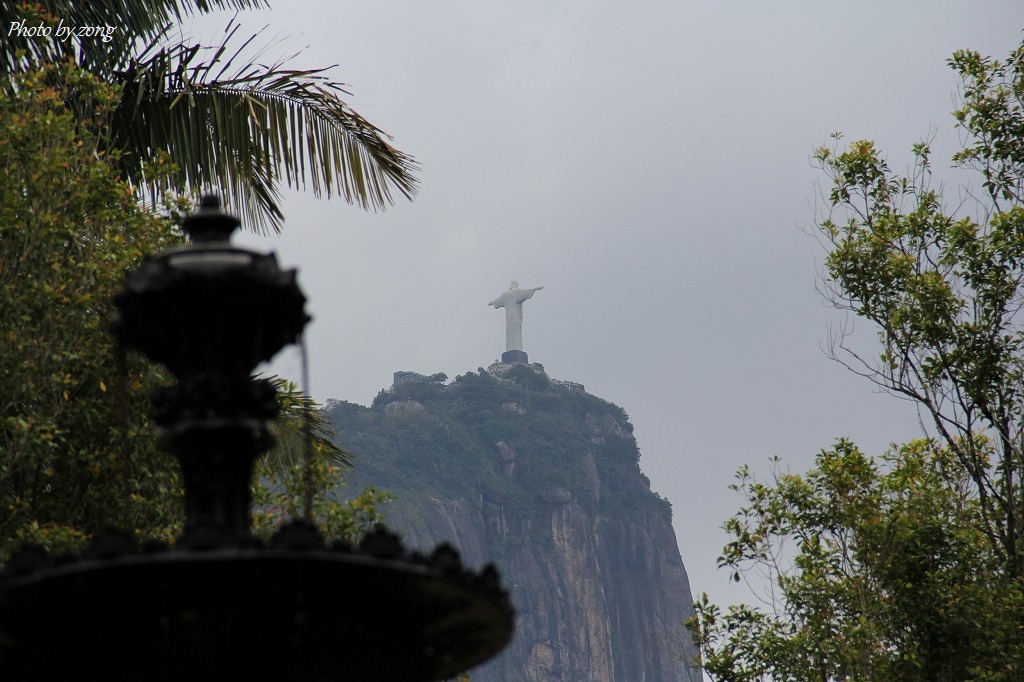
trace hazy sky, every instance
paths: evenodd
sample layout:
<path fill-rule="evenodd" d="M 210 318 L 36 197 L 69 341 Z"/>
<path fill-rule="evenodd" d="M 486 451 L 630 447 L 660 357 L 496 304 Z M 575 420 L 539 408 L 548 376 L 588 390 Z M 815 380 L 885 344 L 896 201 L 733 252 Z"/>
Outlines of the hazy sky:
<path fill-rule="evenodd" d="M 515 279 L 524 287 L 546 287 L 525 304 L 524 349 L 554 377 L 584 383 L 588 391 L 622 406 L 631 417 L 652 487 L 673 503 L 675 529 L 694 593 L 729 602 L 747 597 L 714 565 L 726 538 L 719 526 L 742 502 L 726 488 L 742 463 L 764 474 L 769 456 L 780 455 L 792 470 L 802 470 L 837 437 L 849 436 L 871 453 L 920 434 L 915 411 L 905 403 L 882 394 L 826 357 L 821 347 L 840 314 L 824 306 L 814 287 L 823 252 L 813 237 L 817 172 L 809 156 L 834 131 L 878 141 L 896 171 L 906 168 L 911 144 L 934 132 L 935 168 L 951 185 L 962 178 L 946 169 L 959 140 L 951 119 L 956 83 L 945 61 L 957 48 L 1004 56 L 1024 38 L 1024 4 L 1018 0 L 861 2 L 562 1 L 424 0 L 353 2 L 279 1 L 271 11 L 240 14 L 243 30 L 285 39 L 271 54 L 299 51 L 294 67 L 338 65 L 332 75 L 351 85 L 350 105 L 395 137 L 395 144 L 422 163 L 420 196 L 378 214 L 292 192 L 283 205 L 288 221 L 281 237 L 245 236 L 243 243 L 277 252 L 284 265 L 297 266 L 315 319 L 308 330 L 313 395 L 368 404 L 398 369 L 455 376 L 493 363 L 504 349 L 504 312 L 486 306 Z M 194 29 L 209 36 L 224 20 L 203 19 Z M 294 352 L 277 364 L 278 372 L 298 373 Z"/>

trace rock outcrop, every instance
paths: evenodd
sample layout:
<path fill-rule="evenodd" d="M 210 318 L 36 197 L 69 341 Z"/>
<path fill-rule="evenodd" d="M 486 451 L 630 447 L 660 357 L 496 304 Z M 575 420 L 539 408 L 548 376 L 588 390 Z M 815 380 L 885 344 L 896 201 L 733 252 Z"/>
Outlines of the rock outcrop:
<path fill-rule="evenodd" d="M 517 611 L 516 635 L 505 653 L 472 673 L 474 682 L 698 682 L 702 677 L 692 662 L 696 652 L 683 622 L 692 615 L 690 590 L 671 524 L 670 504 L 652 492 L 638 465 L 639 453 L 625 412 L 609 402 L 550 382 L 538 364 L 530 366 L 464 375 L 448 386 L 435 382 L 407 383 L 380 394 L 371 408 L 329 400 L 327 414 L 339 432 L 340 442 L 358 456 L 356 487 L 368 481 L 391 490 L 397 499 L 387 511 L 389 525 L 405 535 L 408 543 L 425 549 L 445 540 L 456 546 L 470 566 L 494 560 L 510 588 Z M 416 400 L 417 409 L 392 407 Z"/>

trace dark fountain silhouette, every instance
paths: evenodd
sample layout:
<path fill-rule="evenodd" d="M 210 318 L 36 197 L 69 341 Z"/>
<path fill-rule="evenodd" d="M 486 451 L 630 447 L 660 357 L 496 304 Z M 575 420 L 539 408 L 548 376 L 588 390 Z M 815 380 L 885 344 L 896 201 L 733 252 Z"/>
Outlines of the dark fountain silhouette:
<path fill-rule="evenodd" d="M 127 533 L 110 533 L 96 539 L 82 555 L 51 557 L 31 546 L 12 559 L 0 577 L 0 680 L 225 680 L 425 682 L 450 678 L 492 657 L 509 642 L 514 613 L 493 565 L 476 572 L 464 568 L 455 549 L 442 544 L 428 557 L 405 549 L 397 536 L 382 528 L 371 533 L 356 547 L 326 544 L 315 527 L 300 520 L 281 528 L 266 547 L 251 535 L 249 486 L 255 458 L 271 444 L 267 423 L 277 412 L 271 383 L 250 378 L 254 367 L 297 339 L 308 320 L 294 270 L 281 271 L 274 256 L 232 247 L 228 238 L 239 222 L 221 211 L 217 197 L 205 197 L 199 211 L 184 222 L 192 244 L 151 257 L 129 276 L 116 301 L 119 313 L 113 331 L 120 341 L 168 367 L 179 383 L 153 395 L 154 417 L 164 429 L 160 445 L 180 461 L 185 487 L 185 531 L 175 545 L 137 547 Z"/>

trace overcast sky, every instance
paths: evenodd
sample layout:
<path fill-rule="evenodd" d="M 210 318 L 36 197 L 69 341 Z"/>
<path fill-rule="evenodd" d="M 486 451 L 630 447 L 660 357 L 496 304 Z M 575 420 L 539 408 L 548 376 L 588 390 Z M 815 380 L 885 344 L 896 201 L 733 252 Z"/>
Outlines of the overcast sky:
<path fill-rule="evenodd" d="M 351 85 L 350 103 L 422 164 L 420 196 L 377 215 L 306 193 L 290 193 L 283 206 L 288 221 L 281 237 L 245 236 L 242 243 L 277 252 L 283 264 L 297 267 L 315 319 L 308 329 L 312 394 L 320 401 L 332 398 L 368 404 L 398 369 L 455 376 L 493 363 L 504 350 L 504 312 L 486 306 L 516 278 L 522 287 L 546 287 L 525 304 L 524 350 L 553 377 L 583 383 L 589 392 L 622 406 L 630 416 L 653 489 L 672 501 L 676 533 L 695 597 L 704 591 L 724 602 L 748 597 L 714 566 L 726 538 L 720 526 L 742 501 L 726 488 L 744 462 L 765 474 L 769 456 L 780 455 L 791 470 L 806 470 L 818 450 L 847 435 L 872 454 L 919 434 L 915 410 L 830 361 L 820 349 L 840 314 L 824 306 L 814 287 L 823 252 L 813 237 L 816 172 L 809 156 L 834 131 L 878 141 L 896 171 L 907 167 L 910 145 L 933 132 L 936 170 L 952 184 L 967 179 L 946 169 L 958 141 L 950 115 L 957 83 L 945 60 L 961 47 L 1003 57 L 1024 38 L 1024 3 L 1013 1 L 796 2 L 483 0 L 342 2 L 281 0 L 269 11 L 242 14 L 243 30 L 285 39 L 276 52 L 301 50 L 294 67 L 338 65 L 332 76 Z M 207 36 L 226 20 L 206 18 L 193 29 Z M 291 352 L 275 368 L 297 376 L 298 360 Z"/>

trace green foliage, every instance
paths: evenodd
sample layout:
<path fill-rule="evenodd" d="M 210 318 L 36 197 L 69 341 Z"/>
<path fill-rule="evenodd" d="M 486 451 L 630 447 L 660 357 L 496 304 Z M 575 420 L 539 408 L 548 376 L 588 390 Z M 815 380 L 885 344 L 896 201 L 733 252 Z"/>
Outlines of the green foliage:
<path fill-rule="evenodd" d="M 988 542 L 980 501 L 964 493 L 967 478 L 950 478 L 957 461 L 950 451 L 922 439 L 889 451 L 878 463 L 844 440 L 818 455 L 814 469 L 800 476 L 776 470 L 768 484 L 753 479 L 745 467 L 732 488 L 742 494 L 746 505 L 724 525 L 732 538 L 718 562 L 739 576 L 749 573 L 771 582 L 764 609 L 733 605 L 724 613 L 704 597 L 696 605 L 697 616 L 688 624 L 701 650 L 705 669 L 716 680 L 909 680 L 1018 679 L 1024 670 L 1024 634 L 1018 626 L 1020 609 L 1024 603 L 1024 584 L 1000 571 L 1000 558 Z"/>
<path fill-rule="evenodd" d="M 10 33 L 0 47 L 0 85 L 5 91 L 15 87 L 15 75 L 42 64 L 74 62 L 104 82 L 122 89 L 125 95 L 110 113 L 110 146 L 125 152 L 116 158 L 123 176 L 152 196 L 217 190 L 247 228 L 279 230 L 284 217 L 279 207 L 280 186 L 306 189 L 307 181 L 315 196 L 338 195 L 365 208 L 381 209 L 392 203 L 393 190 L 408 198 L 416 192 L 416 162 L 390 145 L 390 137 L 349 107 L 342 98 L 349 94 L 341 84 L 325 76 L 326 69 L 288 69 L 283 60 L 265 65 L 242 53 L 257 36 L 247 39 L 232 53 L 228 45 L 239 27 L 228 25 L 222 45 L 206 46 L 167 40 L 171 23 L 188 14 L 230 7 L 241 10 L 265 4 L 251 0 L 161 0 L 152 4 L 123 0 L 95 0 L 91 2 L 48 1 L 39 6 L 28 2 L 0 4 L 0 22 Z M 60 27 L 107 27 L 101 37 L 57 36 Z M 90 101 L 69 96 L 66 105 L 84 119 L 92 115 Z M 174 157 L 175 165 L 151 162 L 161 152 Z M 19 26 L 41 29 L 23 33 Z"/>
<path fill-rule="evenodd" d="M 1022 179 L 1024 175 L 1024 113 L 1021 108 L 1024 92 L 1024 45 L 1012 52 L 1004 62 L 983 57 L 977 52 L 959 51 L 950 59 L 950 65 L 961 77 L 961 105 L 953 113 L 959 125 L 969 136 L 969 142 L 954 158 L 955 162 L 978 171 L 983 176 L 983 187 L 998 210 L 1002 210 L 1002 201 L 1017 205 L 1022 200 Z"/>
<path fill-rule="evenodd" d="M 894 174 L 872 142 L 861 140 L 840 148 L 841 134 L 814 155 L 832 185 L 826 196 L 829 213 L 818 225 L 827 251 L 822 286 L 830 303 L 874 325 L 882 348 L 876 360 L 854 350 L 845 332 L 832 337 L 833 356 L 890 393 L 917 403 L 934 437 L 895 448 L 876 462 L 845 441 L 820 454 L 813 469 L 803 476 L 776 471 L 768 483 L 757 482 L 743 468 L 736 486 L 746 504 L 725 526 L 732 539 L 718 561 L 738 579 L 750 572 L 769 581 L 764 608 L 736 605 L 724 611 L 703 597 L 689 626 L 702 652 L 704 669 L 717 680 L 1018 680 L 1024 677 L 1024 629 L 1020 627 L 1024 596 L 1024 342 L 1019 311 L 1024 300 L 1024 208 L 1021 204 L 1024 176 L 1024 44 L 1003 62 L 960 51 L 949 62 L 961 81 L 961 102 L 954 115 L 965 142 L 953 162 L 981 174 L 983 194 L 948 211 L 941 190 L 930 185 L 929 143 L 913 146 L 915 162 L 907 176 Z"/>
<path fill-rule="evenodd" d="M 841 335 L 832 340 L 836 357 L 886 390 L 917 403 L 930 418 L 933 433 L 949 448 L 979 497 L 993 547 L 1013 575 L 1024 575 L 1024 498 L 1022 494 L 1024 419 L 1024 358 L 1019 311 L 1024 295 L 1024 207 L 1020 203 L 1024 150 L 1019 135 L 1024 128 L 1020 105 L 1024 87 L 1020 48 L 1004 63 L 960 51 L 949 61 L 962 83 L 962 104 L 953 114 L 966 135 L 965 147 L 953 160 L 981 173 L 985 195 L 972 207 L 981 219 L 945 210 L 941 190 L 931 187 L 928 143 L 914 145 L 916 163 L 908 177 L 892 173 L 871 141 L 821 148 L 814 157 L 833 185 L 828 197 L 831 213 L 819 225 L 829 251 L 825 264 L 824 290 L 832 304 L 874 324 L 883 350 L 876 361 L 855 352 Z M 978 450 L 976 433 L 985 433 L 997 444 L 992 452 Z"/>
<path fill-rule="evenodd" d="M 0 97 L 0 335 L 0 379 L 5 387 L 0 406 L 0 565 L 21 544 L 32 543 L 56 553 L 82 549 L 95 532 L 111 526 L 131 529 L 139 540 L 173 541 L 182 528 L 181 485 L 173 457 L 156 451 L 155 428 L 148 419 L 150 392 L 168 379 L 162 371 L 116 348 L 109 332 L 112 294 L 120 288 L 126 271 L 137 266 L 143 257 L 183 242 L 170 219 L 158 217 L 139 207 L 131 186 L 119 177 L 114 153 L 105 151 L 106 120 L 118 103 L 120 91 L 71 64 L 28 72 L 17 78 L 17 89 Z M 354 501 L 342 503 L 325 494 L 351 469 L 351 456 L 332 442 L 333 433 L 316 404 L 290 384 L 277 379 L 281 417 L 272 427 L 279 446 L 264 459 L 253 495 L 267 506 L 256 515 L 260 530 L 272 529 L 281 519 L 305 508 L 331 538 L 352 541 L 377 520 L 386 495 L 370 487 Z M 82 120 L 64 106 L 69 96 L 93 101 L 93 118 Z"/>
<path fill-rule="evenodd" d="M 527 514 L 537 509 L 539 495 L 562 488 L 589 511 L 619 518 L 650 514 L 670 519 L 671 508 L 667 501 L 651 493 L 638 467 L 639 453 L 624 411 L 594 396 L 557 386 L 544 374 L 526 366 L 509 368 L 499 379 L 485 371 L 460 375 L 448 386 L 432 382 L 406 382 L 378 394 L 370 408 L 329 400 L 326 411 L 342 442 L 359 456 L 355 481 L 377 483 L 394 492 L 398 506 L 405 495 L 432 494 L 486 505 L 499 504 Z M 515 454 L 515 460 L 503 460 L 498 445 Z M 588 479 L 588 459 L 593 461 L 594 480 Z M 496 556 L 502 548 L 493 547 Z"/>
<path fill-rule="evenodd" d="M 504 376 L 505 379 L 532 391 L 543 391 L 551 386 L 550 380 L 545 374 L 534 371 L 525 365 L 515 365 Z"/>
<path fill-rule="evenodd" d="M 295 519 L 306 519 L 316 524 L 327 541 L 342 541 L 355 545 L 367 531 L 383 520 L 383 508 L 390 499 L 390 494 L 369 485 L 352 499 L 342 499 L 341 490 L 346 487 L 353 467 L 353 455 L 334 442 L 336 434 L 318 405 L 310 398 L 299 391 L 294 383 L 274 378 L 281 414 L 270 426 L 276 442 L 275 447 L 258 462 L 254 476 L 253 497 L 253 532 L 259 537 L 266 539 L 285 522 Z"/>
<path fill-rule="evenodd" d="M 312 398 L 300 391 L 295 383 L 279 377 L 271 377 L 275 389 L 279 412 L 277 418 L 270 423 L 270 430 L 275 442 L 274 448 L 269 454 L 268 462 L 271 467 L 283 469 L 304 462 L 306 454 L 314 450 L 318 459 L 323 459 L 343 472 L 349 472 L 353 466 L 353 455 L 333 441 L 335 433 L 319 406 Z"/>
<path fill-rule="evenodd" d="M 325 457 L 312 458 L 309 466 L 297 463 L 283 469 L 270 466 L 266 458 L 262 459 L 255 473 L 259 482 L 253 489 L 253 532 L 258 537 L 267 539 L 284 523 L 294 519 L 310 518 L 328 542 L 341 541 L 355 546 L 363 535 L 383 520 L 383 508 L 390 500 L 390 493 L 368 486 L 352 499 L 342 499 L 342 489 L 348 485 L 343 469 L 333 464 Z M 316 492 L 307 506 L 307 491 L 310 486 Z"/>
<path fill-rule="evenodd" d="M 144 254 L 167 248 L 181 239 L 168 221 L 139 210 L 131 187 L 117 176 L 115 154 L 102 151 L 104 122 L 118 101 L 118 90 L 72 66 L 50 67 L 17 77 L 17 91 L 0 98 L 0 330 L 0 379 L 5 387 L 0 403 L 0 542 L 0 561 L 22 538 L 48 545 L 77 546 L 80 538 L 113 523 L 138 528 L 144 537 L 168 538 L 178 522 L 172 494 L 179 489 L 176 473 L 156 453 L 152 430 L 145 415 L 149 392 L 161 379 L 160 373 L 137 359 L 118 357 L 108 330 L 113 292 L 120 286 L 125 270 L 137 266 Z M 93 119 L 79 120 L 63 104 L 69 92 L 94 102 Z"/>

